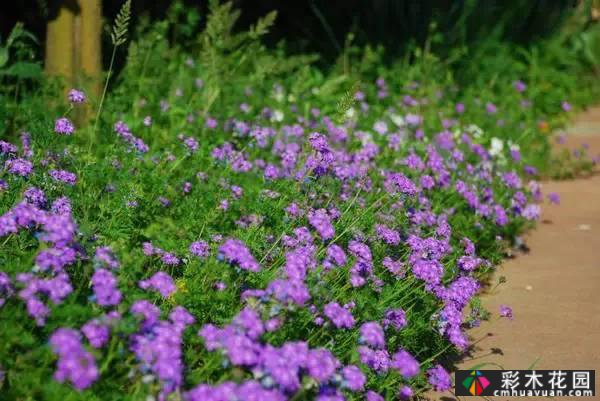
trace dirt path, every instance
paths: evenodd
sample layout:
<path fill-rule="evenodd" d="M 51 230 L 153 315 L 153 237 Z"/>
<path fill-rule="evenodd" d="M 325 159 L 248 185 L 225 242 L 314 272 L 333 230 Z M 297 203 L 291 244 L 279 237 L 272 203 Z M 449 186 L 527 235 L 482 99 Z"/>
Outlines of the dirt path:
<path fill-rule="evenodd" d="M 561 198 L 559 206 L 544 203 L 541 224 L 525 238 L 530 251 L 504 263 L 495 274 L 494 283 L 502 275 L 508 280 L 492 293 L 484 296 L 483 304 L 495 317 L 469 332 L 476 343 L 471 354 L 458 364 L 459 369 L 468 369 L 478 364 L 492 362 L 509 369 L 529 369 L 534 362 L 537 369 L 596 369 L 596 399 L 600 400 L 600 275 L 600 173 L 590 178 L 568 181 L 543 183 L 544 193 L 557 192 Z M 569 147 L 589 143 L 591 155 L 600 154 L 600 109 L 580 116 L 583 126 L 575 125 L 565 144 Z M 498 317 L 499 306 L 504 304 L 514 308 L 514 321 Z M 452 394 L 434 394 L 426 395 L 431 400 L 457 400 Z M 533 400 L 533 397 L 521 398 L 493 397 L 494 400 Z M 590 127 L 596 127 L 595 135 L 589 135 Z M 588 400 L 592 397 L 570 399 Z M 462 398 L 466 400 L 483 398 Z M 497 369 L 489 365 L 488 369 Z"/>

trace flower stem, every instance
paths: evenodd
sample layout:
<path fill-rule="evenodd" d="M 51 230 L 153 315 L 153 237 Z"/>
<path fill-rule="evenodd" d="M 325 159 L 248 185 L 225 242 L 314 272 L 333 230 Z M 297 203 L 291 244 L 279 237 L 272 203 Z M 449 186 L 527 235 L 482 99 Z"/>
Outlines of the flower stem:
<path fill-rule="evenodd" d="M 98 109 L 94 125 L 93 133 L 92 138 L 92 142 L 95 138 L 97 128 L 101 113 L 109 82 L 112 73 L 114 61 L 116 53 L 117 46 L 115 45 L 112 52 L 109 68 L 106 79 Z"/>

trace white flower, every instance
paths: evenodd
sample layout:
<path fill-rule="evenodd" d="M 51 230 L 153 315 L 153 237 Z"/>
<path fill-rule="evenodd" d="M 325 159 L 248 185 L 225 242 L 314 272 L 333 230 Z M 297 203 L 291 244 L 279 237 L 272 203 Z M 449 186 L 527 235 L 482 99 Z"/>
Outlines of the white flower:
<path fill-rule="evenodd" d="M 279 122 L 283 121 L 284 117 L 284 113 L 280 110 L 274 110 L 272 115 L 271 120 L 273 122 Z"/>
<path fill-rule="evenodd" d="M 520 150 L 520 146 L 519 145 L 512 142 L 513 141 L 508 141 L 507 143 L 510 150 L 513 151 L 518 151 Z"/>
<path fill-rule="evenodd" d="M 472 124 L 466 127 L 467 132 L 472 133 L 475 138 L 479 138 L 482 136 L 483 132 L 483 130 L 479 127 L 476 125 Z"/>
<path fill-rule="evenodd" d="M 496 137 L 495 137 L 491 139 L 491 143 L 490 147 L 489 152 L 491 156 L 495 157 L 501 154 L 504 148 L 504 144 L 502 140 Z"/>
<path fill-rule="evenodd" d="M 281 89 L 277 89 L 279 90 L 275 90 L 273 94 L 273 98 L 278 102 L 281 103 L 284 99 L 285 98 L 284 91 Z"/>
<path fill-rule="evenodd" d="M 348 109 L 345 114 L 346 118 L 351 119 L 356 115 L 356 110 L 352 107 Z"/>
<path fill-rule="evenodd" d="M 399 127 L 403 127 L 406 126 L 406 122 L 402 116 L 401 115 L 391 114 L 390 117 L 393 123 Z"/>

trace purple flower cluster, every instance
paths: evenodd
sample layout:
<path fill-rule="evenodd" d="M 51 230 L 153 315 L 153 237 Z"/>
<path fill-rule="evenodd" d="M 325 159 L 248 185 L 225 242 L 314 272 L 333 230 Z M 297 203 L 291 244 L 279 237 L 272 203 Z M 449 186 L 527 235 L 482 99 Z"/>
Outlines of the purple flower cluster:
<path fill-rule="evenodd" d="M 127 125 L 124 122 L 120 121 L 115 124 L 114 129 L 118 136 L 119 136 L 127 143 L 133 148 L 134 148 L 141 153 L 145 153 L 149 151 L 149 147 L 143 142 L 143 140 L 134 136 Z"/>
<path fill-rule="evenodd" d="M 75 174 L 64 170 L 50 170 L 49 173 L 50 177 L 56 181 L 62 182 L 67 184 L 70 185 L 75 185 L 77 181 L 77 178 Z"/>
<path fill-rule="evenodd" d="M 139 302 L 131 307 L 133 313 L 147 314 L 142 330 L 131 337 L 131 348 L 140 364 L 140 368 L 142 372 L 150 371 L 162 384 L 161 396 L 165 398 L 169 394 L 179 389 L 183 382 L 183 372 L 184 368 L 182 350 L 183 333 L 186 328 L 195 322 L 194 317 L 184 308 L 180 306 L 175 307 L 169 315 L 169 320 L 158 320 L 157 311 L 140 308 L 145 304 Z"/>
<path fill-rule="evenodd" d="M 110 330 L 108 326 L 102 323 L 98 320 L 94 319 L 89 321 L 84 325 L 82 326 L 81 331 L 87 339 L 91 346 L 95 348 L 101 348 L 108 342 L 110 334 Z"/>
<path fill-rule="evenodd" d="M 50 338 L 50 343 L 54 352 L 59 358 L 56 371 L 54 377 L 58 382 L 70 381 L 76 389 L 81 390 L 85 389 L 92 385 L 99 377 L 99 372 L 93 355 L 86 351 L 81 343 L 81 337 L 78 331 L 66 328 L 60 328 L 54 332 Z"/>
<path fill-rule="evenodd" d="M 213 386 L 206 384 L 201 384 L 184 394 L 184 401 L 223 401 L 229 399 L 243 401 L 286 401 L 287 399 L 280 391 L 273 389 L 266 389 L 258 381 L 250 380 L 240 383 L 226 382 Z"/>
<path fill-rule="evenodd" d="M 143 280 L 139 282 L 139 287 L 143 289 L 153 289 L 161 294 L 162 297 L 167 298 L 176 291 L 176 287 L 170 275 L 164 272 L 159 271 L 147 280 Z"/>
<path fill-rule="evenodd" d="M 73 124 L 68 118 L 64 117 L 56 120 L 55 123 L 54 130 L 57 134 L 62 135 L 70 135 L 74 133 L 75 129 L 75 128 Z"/>
<path fill-rule="evenodd" d="M 210 252 L 210 248 L 208 243 L 204 241 L 197 241 L 192 243 L 189 247 L 189 251 L 194 255 L 200 258 L 205 258 L 209 256 Z"/>
<path fill-rule="evenodd" d="M 102 268 L 95 271 L 95 272 L 91 278 L 91 282 L 95 297 L 96 302 L 101 306 L 111 306 L 118 305 L 121 301 L 122 295 L 118 288 L 117 278 L 108 270 Z"/>
<path fill-rule="evenodd" d="M 71 89 L 68 93 L 68 99 L 70 103 L 77 104 L 83 103 L 87 100 L 86 99 L 85 93 L 79 90 L 75 89 Z"/>
<path fill-rule="evenodd" d="M 160 260 L 166 265 L 172 266 L 176 266 L 180 264 L 181 260 L 177 256 L 170 252 L 166 252 L 166 251 L 160 248 L 155 246 L 149 242 L 145 242 L 142 244 L 142 248 L 144 255 L 149 256 L 160 256 Z"/>
<path fill-rule="evenodd" d="M 351 391 L 362 391 L 366 383 L 366 377 L 358 367 L 352 365 L 344 366 L 337 360 L 331 352 L 323 348 L 310 349 L 306 342 L 287 342 L 278 348 L 268 344 L 260 343 L 260 337 L 267 327 L 260 318 L 257 312 L 249 308 L 245 308 L 233 320 L 231 324 L 221 329 L 210 324 L 204 325 L 199 334 L 203 339 L 206 347 L 209 351 L 222 350 L 231 364 L 251 369 L 255 373 L 255 377 L 261 378 L 261 383 L 279 394 L 292 394 L 301 388 L 302 376 L 306 375 L 321 385 L 327 385 L 335 392 L 336 377 L 340 374 L 343 380 L 338 385 Z M 201 394 L 206 397 L 212 397 L 214 389 L 203 384 L 188 393 L 188 396 L 197 397 Z"/>
<path fill-rule="evenodd" d="M 39 252 L 36 257 L 36 265 L 31 273 L 21 273 L 17 275 L 17 280 L 23 287 L 17 294 L 26 304 L 28 312 L 36 321 L 37 325 L 44 325 L 50 311 L 46 304 L 40 299 L 40 295 L 44 295 L 55 304 L 61 303 L 73 290 L 69 277 L 63 269 L 76 261 L 77 253 L 74 240 L 77 230 L 70 213 L 56 213 L 42 209 L 38 206 L 25 200 L 14 207 L 0 217 L 0 236 L 16 233 L 23 229 L 39 229 L 38 239 L 48 244 L 47 248 Z M 28 190 L 30 201 L 40 203 L 45 197 L 42 191 Z"/>
<path fill-rule="evenodd" d="M 376 226 L 376 231 L 377 237 L 389 245 L 398 245 L 401 239 L 400 234 L 396 231 L 385 226 L 380 224 Z"/>
<path fill-rule="evenodd" d="M 420 365 L 418 362 L 411 354 L 404 350 L 400 350 L 393 355 L 393 357 L 390 366 L 395 369 L 403 376 L 406 378 L 410 378 L 415 376 L 419 373 L 420 369 Z"/>
<path fill-rule="evenodd" d="M 325 209 L 320 209 L 313 211 L 308 212 L 308 218 L 309 222 L 317 231 L 323 240 L 326 241 L 332 239 L 335 233 L 335 230 L 331 221 L 331 218 Z"/>
<path fill-rule="evenodd" d="M 396 309 L 393 309 L 386 311 L 385 316 L 383 320 L 383 324 L 385 328 L 391 327 L 395 329 L 395 330 L 399 330 L 406 327 L 407 323 L 406 316 L 404 310 L 400 308 Z"/>
<path fill-rule="evenodd" d="M 367 322 L 360 326 L 360 342 L 364 343 L 375 349 L 380 348 L 384 348 L 386 344 L 384 332 L 382 327 L 376 322 Z"/>
<path fill-rule="evenodd" d="M 23 177 L 27 177 L 32 173 L 33 169 L 33 164 L 29 160 L 23 159 L 10 159 L 5 162 L 5 168 L 9 173 Z"/>
<path fill-rule="evenodd" d="M 332 302 L 325 305 L 323 312 L 325 316 L 329 318 L 330 320 L 336 328 L 343 328 L 348 329 L 353 327 L 355 323 L 354 317 L 353 317 L 351 312 L 347 309 L 334 302 Z"/>
<path fill-rule="evenodd" d="M 433 389 L 437 391 L 442 392 L 448 390 L 452 388 L 452 382 L 451 377 L 445 369 L 441 365 L 437 365 L 427 371 L 428 375 L 428 380 Z"/>
<path fill-rule="evenodd" d="M 114 254 L 111 248 L 105 246 L 96 248 L 94 259 L 97 265 L 97 266 L 104 267 L 114 270 L 118 269 L 120 267 L 120 263 Z"/>
<path fill-rule="evenodd" d="M 225 259 L 228 263 L 239 266 L 241 269 L 256 272 L 260 271 L 260 266 L 242 241 L 235 239 L 227 239 L 219 248 L 219 256 Z"/>

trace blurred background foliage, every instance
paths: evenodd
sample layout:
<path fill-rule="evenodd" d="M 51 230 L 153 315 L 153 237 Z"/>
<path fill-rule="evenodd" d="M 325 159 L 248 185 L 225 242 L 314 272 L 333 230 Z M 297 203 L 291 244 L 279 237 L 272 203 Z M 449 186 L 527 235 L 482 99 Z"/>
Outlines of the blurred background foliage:
<path fill-rule="evenodd" d="M 443 56 L 450 56 L 454 49 L 475 47 L 484 42 L 503 41 L 524 45 L 546 37 L 560 29 L 578 7 L 588 8 L 587 19 L 578 27 L 585 29 L 593 18 L 591 1 L 565 0 L 384 0 L 309 0 L 291 1 L 269 0 L 233 0 L 233 7 L 242 11 L 236 29 L 244 30 L 260 17 L 274 10 L 278 13 L 277 21 L 264 40 L 271 47 L 282 41 L 286 41 L 286 49 L 293 53 L 319 53 L 324 62 L 335 60 L 347 42 L 348 34 L 352 32 L 355 46 L 380 45 L 385 47 L 387 57 L 392 58 L 404 55 L 415 46 L 423 46 L 434 33 L 440 37 L 432 50 Z M 179 19 L 178 24 L 172 26 L 171 40 L 180 42 L 194 36 L 204 28 L 208 9 L 208 1 L 196 0 L 173 1 L 169 0 L 135 0 L 132 5 L 135 17 L 146 15 L 152 20 L 162 20 L 167 14 Z M 23 21 L 25 29 L 44 42 L 47 20 L 55 18 L 64 0 L 24 0 L 14 3 L 12 9 L 5 8 L 0 16 L 0 35 L 5 39 L 17 21 Z M 110 21 L 115 17 L 122 3 L 120 0 L 104 0 L 102 6 L 104 17 Z"/>
<path fill-rule="evenodd" d="M 211 2 L 204 0 L 133 0 L 130 42 L 118 50 L 112 73 L 120 76 L 110 80 L 110 89 L 118 92 L 155 84 L 155 77 L 171 78 L 180 71 L 182 58 L 192 56 L 205 67 L 206 88 L 203 110 L 207 112 L 221 101 L 219 94 L 236 85 L 246 85 L 294 72 L 294 85 L 316 85 L 327 76 L 327 91 L 332 95 L 342 94 L 357 80 L 375 79 L 381 75 L 402 75 L 402 80 L 433 81 L 451 81 L 460 88 L 461 96 L 475 98 L 504 93 L 514 80 L 522 79 L 530 85 L 529 93 L 539 115 L 543 116 L 553 112 L 563 100 L 568 99 L 578 108 L 596 101 L 593 83 L 600 73 L 600 0 L 373 0 L 369 1 L 349 0 L 232 0 L 222 18 L 209 18 Z M 91 104 L 97 99 L 111 60 L 110 26 L 124 0 L 21 0 L 0 12 L 0 131 L 14 132 L 18 127 L 17 118 L 24 120 L 33 107 L 20 105 L 19 101 L 26 93 L 49 94 L 27 100 L 46 106 L 55 95 L 59 84 L 52 80 L 42 80 L 44 59 L 47 74 L 65 76 L 60 62 L 74 58 L 75 75 L 63 81 L 63 87 L 79 87 L 91 94 Z M 80 30 L 87 22 L 75 22 L 66 38 L 79 37 L 68 44 L 56 36 L 64 31 L 57 22 L 67 9 L 77 18 L 91 20 L 93 34 Z M 318 66 L 318 70 L 305 71 L 301 68 L 310 64 Z M 49 34 L 54 34 L 55 40 L 46 40 Z M 262 25 L 254 25 L 263 16 Z M 98 10 L 88 10 L 93 3 Z"/>

